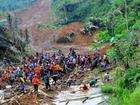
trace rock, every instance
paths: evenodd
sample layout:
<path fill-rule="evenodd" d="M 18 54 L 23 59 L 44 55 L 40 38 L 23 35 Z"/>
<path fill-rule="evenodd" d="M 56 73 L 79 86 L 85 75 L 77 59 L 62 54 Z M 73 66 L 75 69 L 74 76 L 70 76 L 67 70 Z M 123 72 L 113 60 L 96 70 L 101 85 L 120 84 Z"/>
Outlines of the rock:
<path fill-rule="evenodd" d="M 68 32 L 70 33 L 66 33 L 63 37 L 61 37 L 55 42 L 60 43 L 72 43 L 74 39 L 75 35 L 74 32 Z"/>
<path fill-rule="evenodd" d="M 5 93 L 5 98 L 3 99 L 9 99 L 15 95 L 13 93 L 12 95 L 10 91 L 9 93 Z"/>
<path fill-rule="evenodd" d="M 11 89 L 13 87 L 10 85 L 6 85 L 6 89 Z"/>

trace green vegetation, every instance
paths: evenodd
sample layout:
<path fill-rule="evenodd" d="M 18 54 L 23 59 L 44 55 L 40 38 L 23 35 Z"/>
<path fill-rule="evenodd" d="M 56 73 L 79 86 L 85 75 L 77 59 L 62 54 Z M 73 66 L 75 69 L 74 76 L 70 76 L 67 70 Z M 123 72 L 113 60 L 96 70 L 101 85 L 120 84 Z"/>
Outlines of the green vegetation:
<path fill-rule="evenodd" d="M 15 61 L 15 59 L 19 59 L 17 58 L 19 57 L 26 52 L 26 48 L 29 42 L 29 38 L 28 31 L 27 29 L 23 30 L 19 30 L 17 24 L 17 18 L 13 17 L 9 14 L 4 16 L 6 17 L 4 19 L 3 17 L 0 21 L 0 55 L 1 53 L 0 58 L 1 60 L 5 55 L 9 57 L 10 60 Z"/>
<path fill-rule="evenodd" d="M 135 89 L 133 93 L 131 93 L 129 98 L 128 98 L 124 101 L 123 105 L 139 105 L 140 93 L 139 95 L 140 91 L 140 87 L 139 87 Z"/>
<path fill-rule="evenodd" d="M 109 10 L 111 6 L 109 0 L 85 0 L 87 1 L 83 0 L 53 0 L 52 3 L 52 13 L 55 17 L 56 18 L 55 23 L 55 25 L 63 24 L 61 25 L 66 24 L 71 22 L 80 21 L 85 22 L 96 17 L 100 17 L 102 16 L 106 17 L 108 15 L 106 14 Z"/>
<path fill-rule="evenodd" d="M 0 11 L 2 12 L 11 11 L 21 8 L 25 8 L 32 5 L 36 0 L 0 0 Z"/>
<path fill-rule="evenodd" d="M 29 53 L 26 48 L 29 42 L 29 38 L 28 31 L 26 28 L 22 30 L 18 29 L 18 20 L 17 18 L 12 16 L 8 13 L 7 12 L 16 10 L 17 9 L 21 8 L 25 8 L 32 5 L 36 0 L 0 0 L 0 55 L 0 59 L 2 59 L 4 55 L 7 55 L 10 60 L 14 61 L 23 54 L 30 55 L 27 53 Z"/>
<path fill-rule="evenodd" d="M 113 93 L 113 94 L 110 98 L 110 104 L 113 105 L 139 105 L 139 95 L 136 95 L 139 93 L 140 69 L 139 64 L 140 60 L 139 55 L 139 40 L 138 36 L 140 25 L 140 1 L 138 0 L 100 0 L 96 1 L 90 0 L 60 0 L 62 1 L 57 0 L 53 0 L 52 5 L 52 13 L 55 17 L 56 19 L 55 26 L 59 26 L 73 22 L 78 21 L 83 22 L 90 23 L 100 28 L 100 33 L 96 36 L 101 40 L 93 42 L 91 45 L 92 48 L 102 47 L 105 43 L 113 47 L 107 51 L 107 55 L 110 61 L 114 66 L 114 70 L 112 74 L 112 82 L 101 87 L 103 93 Z"/>
<path fill-rule="evenodd" d="M 137 33 L 138 29 L 139 31 L 140 23 L 139 25 L 140 17 L 140 8 L 136 6 L 140 4 L 139 0 L 130 0 L 132 1 L 124 0 L 112 0 L 110 12 L 109 10 L 107 14 L 107 17 L 103 19 L 101 16 L 103 24 L 104 22 L 104 26 L 101 28 L 101 32 L 96 36 L 101 40 L 102 40 L 102 43 L 98 42 L 93 43 L 92 45 L 93 49 L 99 45 L 100 46 L 107 43 L 113 46 L 113 48 L 109 49 L 107 53 L 109 59 L 113 64 L 116 68 L 112 74 L 112 80 L 110 84 L 105 84 L 105 85 L 101 87 L 102 91 L 106 93 L 113 92 L 114 95 L 110 97 L 110 104 L 113 105 L 139 105 L 139 95 L 137 95 L 139 91 L 140 71 L 138 55 L 139 50 L 139 41 Z"/>
<path fill-rule="evenodd" d="M 60 43 L 72 43 L 74 39 L 75 35 L 73 32 L 68 32 L 70 33 L 66 33 L 63 37 L 61 37 L 55 42 Z"/>
<path fill-rule="evenodd" d="M 46 25 L 42 22 L 38 22 L 36 26 L 38 29 L 42 29 L 46 28 Z"/>
<path fill-rule="evenodd" d="M 113 93 L 113 89 L 111 85 L 110 84 L 106 84 L 102 86 L 101 87 L 101 91 L 104 93 Z"/>

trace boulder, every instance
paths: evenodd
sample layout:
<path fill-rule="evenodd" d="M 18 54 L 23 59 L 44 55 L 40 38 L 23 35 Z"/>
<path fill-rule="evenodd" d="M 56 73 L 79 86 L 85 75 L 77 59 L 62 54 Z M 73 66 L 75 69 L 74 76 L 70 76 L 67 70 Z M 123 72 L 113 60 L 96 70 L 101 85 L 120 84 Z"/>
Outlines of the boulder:
<path fill-rule="evenodd" d="M 72 43 L 74 39 L 75 35 L 74 32 L 68 32 L 70 33 L 66 33 L 63 37 L 61 37 L 55 42 L 60 43 Z"/>

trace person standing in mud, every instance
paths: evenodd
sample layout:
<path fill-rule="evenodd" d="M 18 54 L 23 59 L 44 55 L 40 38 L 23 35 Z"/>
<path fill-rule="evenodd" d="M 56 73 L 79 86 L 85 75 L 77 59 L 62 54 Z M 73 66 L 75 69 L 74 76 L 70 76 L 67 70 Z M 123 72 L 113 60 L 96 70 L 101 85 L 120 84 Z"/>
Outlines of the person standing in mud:
<path fill-rule="evenodd" d="M 104 78 L 104 82 L 109 82 L 110 80 L 110 76 L 108 71 L 106 74 L 105 72 Z"/>
<path fill-rule="evenodd" d="M 67 86 L 70 87 L 73 81 L 73 77 L 71 76 L 70 76 L 67 81 Z"/>
<path fill-rule="evenodd" d="M 58 74 L 56 74 L 52 76 L 52 78 L 55 84 L 56 84 L 59 79 L 61 79 L 60 75 Z"/>
<path fill-rule="evenodd" d="M 36 95 L 38 95 L 38 91 L 39 79 L 38 79 L 36 74 L 35 74 L 32 80 L 32 84 L 34 85 L 34 91 Z"/>
<path fill-rule="evenodd" d="M 13 85 L 15 82 L 15 75 L 13 71 L 10 73 L 10 85 Z"/>
<path fill-rule="evenodd" d="M 32 84 L 32 80 L 34 75 L 34 70 L 31 70 L 29 73 L 29 79 Z"/>
<path fill-rule="evenodd" d="M 19 78 L 20 83 L 19 90 L 25 92 L 25 86 L 26 82 L 24 78 L 22 77 Z"/>
<path fill-rule="evenodd" d="M 50 84 L 49 76 L 46 74 L 45 74 L 44 78 L 43 78 L 45 82 L 46 90 L 47 92 L 50 87 L 51 87 Z"/>

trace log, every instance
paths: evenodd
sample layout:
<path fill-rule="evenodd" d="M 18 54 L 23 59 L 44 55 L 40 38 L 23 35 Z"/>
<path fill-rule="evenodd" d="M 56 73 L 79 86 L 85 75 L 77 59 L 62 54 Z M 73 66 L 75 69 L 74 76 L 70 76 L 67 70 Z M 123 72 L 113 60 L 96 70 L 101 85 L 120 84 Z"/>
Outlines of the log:
<path fill-rule="evenodd" d="M 85 97 L 85 98 L 82 102 L 82 103 L 86 102 L 87 99 L 88 101 L 89 97 Z"/>
<path fill-rule="evenodd" d="M 67 101 L 65 105 L 68 105 L 69 101 Z"/>
<path fill-rule="evenodd" d="M 105 102 L 106 101 L 102 101 L 97 104 L 98 105 L 99 105 Z"/>
<path fill-rule="evenodd" d="M 39 92 L 45 96 L 49 98 L 54 99 L 54 97 L 47 94 L 41 90 L 39 88 L 38 92 Z"/>

